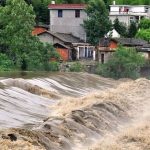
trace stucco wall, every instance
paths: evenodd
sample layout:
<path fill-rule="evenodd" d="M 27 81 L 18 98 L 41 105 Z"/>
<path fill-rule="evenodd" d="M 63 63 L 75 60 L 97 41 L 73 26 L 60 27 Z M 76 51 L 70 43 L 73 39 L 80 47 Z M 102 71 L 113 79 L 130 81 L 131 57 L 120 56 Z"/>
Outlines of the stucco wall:
<path fill-rule="evenodd" d="M 62 41 L 47 33 L 45 33 L 38 35 L 38 36 L 41 42 L 46 43 L 52 44 L 52 45 L 56 43 L 60 43 L 63 44 L 63 42 Z"/>
<path fill-rule="evenodd" d="M 82 39 L 85 38 L 85 32 L 82 26 L 80 25 L 83 24 L 83 20 L 87 18 L 87 16 L 85 12 L 83 11 L 85 10 L 80 10 L 80 18 L 75 18 L 75 10 L 63 10 L 63 17 L 58 17 L 58 10 L 50 10 L 50 30 L 54 32 L 67 33 L 71 33 L 75 36 L 82 38 Z"/>
<path fill-rule="evenodd" d="M 99 52 L 99 61 L 101 64 L 101 54 L 104 54 L 104 63 L 106 63 L 112 56 L 113 52 Z"/>
<path fill-rule="evenodd" d="M 130 17 L 131 17 L 133 16 L 125 15 L 116 15 L 118 16 L 114 15 L 110 15 L 109 17 L 112 22 L 112 24 L 117 17 L 121 23 L 122 22 L 126 24 L 128 26 L 130 23 Z"/>

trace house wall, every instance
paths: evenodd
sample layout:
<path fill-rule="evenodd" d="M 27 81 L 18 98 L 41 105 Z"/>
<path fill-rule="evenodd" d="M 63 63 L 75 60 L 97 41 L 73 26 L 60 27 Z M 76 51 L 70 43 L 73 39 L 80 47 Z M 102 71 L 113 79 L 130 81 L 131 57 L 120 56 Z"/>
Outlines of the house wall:
<path fill-rule="evenodd" d="M 140 52 L 141 55 L 146 59 L 150 60 L 150 52 Z"/>
<path fill-rule="evenodd" d="M 61 59 L 65 61 L 69 60 L 69 50 L 65 48 L 56 48 L 56 50 L 60 55 Z"/>
<path fill-rule="evenodd" d="M 89 47 L 87 46 L 83 47 L 85 46 L 80 47 L 79 45 L 78 49 L 79 47 L 79 58 L 82 58 L 80 59 L 85 58 L 92 58 L 93 56 L 93 47 Z"/>
<path fill-rule="evenodd" d="M 130 23 L 130 17 L 134 17 L 130 15 L 109 15 L 109 18 L 112 22 L 112 24 L 117 17 L 119 21 L 125 23 L 128 27 Z"/>
<path fill-rule="evenodd" d="M 114 6 L 116 5 L 110 7 L 110 12 L 119 12 L 119 6 Z"/>
<path fill-rule="evenodd" d="M 99 52 L 98 56 L 99 58 L 99 62 L 102 63 L 101 56 L 103 53 L 104 55 L 104 63 L 106 63 L 112 56 L 113 52 Z"/>
<path fill-rule="evenodd" d="M 80 47 L 79 50 L 79 58 L 84 58 L 85 56 L 85 48 L 84 47 Z"/>
<path fill-rule="evenodd" d="M 118 47 L 117 42 L 111 41 L 110 40 L 110 44 L 109 48 L 112 49 L 116 49 Z"/>
<path fill-rule="evenodd" d="M 63 42 L 57 38 L 56 38 L 53 36 L 47 33 L 45 33 L 38 35 L 38 36 L 41 42 L 46 43 L 48 43 L 54 45 L 56 43 L 64 44 L 63 43 Z M 62 60 L 66 61 L 69 60 L 69 50 L 65 48 L 56 48 L 56 51 L 61 55 L 59 56 L 63 59 Z"/>
<path fill-rule="evenodd" d="M 52 45 L 56 43 L 60 43 L 63 44 L 63 42 L 57 38 L 56 38 L 53 36 L 47 33 L 42 33 L 44 34 L 39 34 L 38 36 L 41 42 L 46 43 L 52 44 Z"/>
<path fill-rule="evenodd" d="M 147 7 L 149 10 L 148 6 L 144 6 L 138 5 L 140 6 L 124 5 L 111 5 L 110 7 L 110 11 L 109 15 L 110 13 L 109 17 L 112 22 L 116 19 L 114 18 L 118 18 L 120 22 L 122 22 L 127 24 L 128 27 L 129 25 L 131 20 L 134 21 L 139 22 L 142 17 L 150 17 L 149 15 L 149 11 L 146 11 Z"/>
<path fill-rule="evenodd" d="M 133 6 L 135 7 L 131 7 L 130 10 L 131 12 L 138 13 L 144 13 L 145 11 L 145 7 L 143 6 Z"/>
<path fill-rule="evenodd" d="M 128 14 L 132 13 L 137 14 L 137 13 L 141 15 L 141 14 L 146 13 L 146 6 L 144 6 L 138 5 L 140 6 L 136 5 L 137 6 L 129 5 L 111 5 L 110 8 L 110 14 L 117 14 L 115 15 L 123 13 L 124 14 Z"/>
<path fill-rule="evenodd" d="M 85 32 L 82 26 L 80 25 L 83 24 L 83 20 L 87 18 L 87 15 L 84 10 L 80 10 L 80 18 L 75 18 L 75 10 L 63 10 L 63 15 L 62 17 L 58 17 L 58 10 L 50 10 L 50 30 L 54 32 L 65 33 L 72 33 L 74 36 L 79 37 L 82 39 L 85 39 Z"/>

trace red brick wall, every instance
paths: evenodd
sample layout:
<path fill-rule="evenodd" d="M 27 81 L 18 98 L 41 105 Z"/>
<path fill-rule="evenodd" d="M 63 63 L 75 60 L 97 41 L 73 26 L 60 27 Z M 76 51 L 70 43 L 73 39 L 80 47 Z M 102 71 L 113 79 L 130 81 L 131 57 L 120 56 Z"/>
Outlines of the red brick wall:
<path fill-rule="evenodd" d="M 67 61 L 69 58 L 69 50 L 64 48 L 56 48 L 56 50 L 60 55 L 62 59 L 62 60 Z"/>
<path fill-rule="evenodd" d="M 118 47 L 116 42 L 114 41 L 110 41 L 110 45 L 109 48 L 114 49 L 116 49 Z"/>

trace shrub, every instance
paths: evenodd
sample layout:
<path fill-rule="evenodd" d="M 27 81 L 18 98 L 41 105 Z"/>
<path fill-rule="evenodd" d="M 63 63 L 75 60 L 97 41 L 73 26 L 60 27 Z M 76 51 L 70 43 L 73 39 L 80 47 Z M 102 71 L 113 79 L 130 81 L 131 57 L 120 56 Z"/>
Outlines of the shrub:
<path fill-rule="evenodd" d="M 71 72 L 81 72 L 83 69 L 83 65 L 78 62 L 77 62 L 73 64 L 72 64 L 69 69 L 70 69 Z"/>
<path fill-rule="evenodd" d="M 147 41 L 149 42 L 150 40 L 150 29 L 141 29 L 141 31 L 140 29 L 136 35 L 136 37 Z"/>
<path fill-rule="evenodd" d="M 59 71 L 59 63 L 54 61 L 51 62 L 50 61 L 47 67 L 45 67 L 45 70 L 50 71 Z"/>
<path fill-rule="evenodd" d="M 7 55 L 0 53 L 0 71 L 9 71 L 14 69 L 14 67 L 13 62 L 9 59 Z"/>
<path fill-rule="evenodd" d="M 139 77 L 140 73 L 140 69 L 144 64 L 145 61 L 143 57 L 138 53 L 137 53 L 135 49 L 131 48 L 129 48 L 119 47 L 113 55 L 111 59 L 105 64 L 98 64 L 97 66 L 96 73 L 102 75 L 106 77 L 111 77 L 116 79 L 121 78 L 135 78 Z"/>
<path fill-rule="evenodd" d="M 50 59 L 53 58 L 55 58 L 57 61 L 58 59 L 59 61 L 60 57 L 59 53 L 55 50 L 51 51 L 50 55 Z"/>

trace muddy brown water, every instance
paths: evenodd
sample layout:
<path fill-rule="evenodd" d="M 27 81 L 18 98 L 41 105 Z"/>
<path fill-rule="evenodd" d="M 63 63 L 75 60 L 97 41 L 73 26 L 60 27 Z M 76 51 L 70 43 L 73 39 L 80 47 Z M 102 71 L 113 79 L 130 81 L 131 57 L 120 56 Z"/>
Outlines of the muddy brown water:
<path fill-rule="evenodd" d="M 139 114 L 146 109 L 146 111 L 149 107 L 150 93 L 149 95 L 150 84 L 149 80 L 143 79 L 139 79 L 135 81 L 125 79 L 116 81 L 111 79 L 100 77 L 96 75 L 84 73 L 37 73 L 21 75 L 15 73 L 15 75 L 1 75 L 0 82 L 1 87 L 0 92 L 0 125 L 1 129 L 0 134 L 0 147 L 2 150 L 9 149 L 29 149 L 40 150 L 44 149 L 49 150 L 58 150 L 62 149 L 65 150 L 78 150 L 91 148 L 96 142 L 104 137 L 107 133 L 111 133 L 119 131 L 121 126 L 123 126 L 135 118 Z"/>
<path fill-rule="evenodd" d="M 0 114 L 0 122 L 1 128 L 14 127 L 19 127 L 23 125 L 27 125 L 39 123 L 45 118 L 47 118 L 51 113 L 51 109 L 48 107 L 54 104 L 63 97 L 68 97 L 66 96 L 75 97 L 79 97 L 85 95 L 89 92 L 93 91 L 97 89 L 103 89 L 115 86 L 115 82 L 113 83 L 109 82 L 109 79 L 99 80 L 99 77 L 93 75 L 81 73 L 80 74 L 76 73 L 61 73 L 33 72 L 35 73 L 29 72 L 1 72 L 0 75 Z"/>

